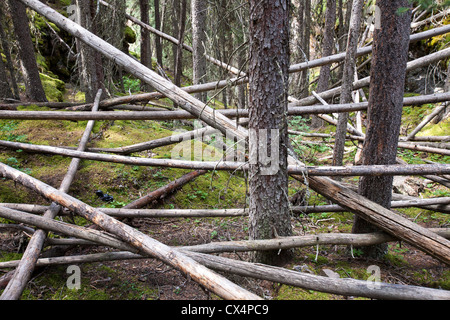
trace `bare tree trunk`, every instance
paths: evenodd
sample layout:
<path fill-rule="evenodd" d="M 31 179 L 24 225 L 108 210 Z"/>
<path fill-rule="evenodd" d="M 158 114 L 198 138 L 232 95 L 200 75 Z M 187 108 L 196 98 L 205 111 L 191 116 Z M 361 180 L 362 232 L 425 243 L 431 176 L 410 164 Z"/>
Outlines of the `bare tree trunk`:
<path fill-rule="evenodd" d="M 304 17 L 303 19 L 304 23 L 303 34 L 303 43 L 302 47 L 304 52 L 304 60 L 309 62 L 310 58 L 310 54 L 311 20 L 311 0 L 305 0 L 304 3 L 303 13 Z M 301 80 L 302 91 L 300 95 L 301 98 L 307 97 L 309 94 L 309 70 L 305 69 L 302 73 Z"/>
<path fill-rule="evenodd" d="M 13 91 L 12 90 L 13 96 L 14 98 L 18 100 L 20 99 L 19 90 L 18 88 L 13 65 L 10 52 L 10 47 L 3 27 L 4 17 L 2 10 L 6 10 L 6 4 L 3 4 L 1 8 L 0 9 L 0 32 L 1 46 L 6 59 L 6 68 L 9 72 L 10 76 L 10 80 Z M 6 72 L 5 75 L 6 77 Z"/>
<path fill-rule="evenodd" d="M 86 102 L 90 103 L 94 102 L 95 96 L 99 89 L 105 92 L 104 88 L 101 56 L 94 50 L 84 43 L 77 39 L 76 42 L 78 54 L 80 54 L 79 67 L 81 86 L 82 89 L 85 94 L 85 98 Z M 95 31 L 93 26 L 91 1 L 87 0 L 76 0 L 77 7 L 79 11 L 77 24 L 78 23 L 83 27 L 95 34 Z"/>
<path fill-rule="evenodd" d="M 358 45 L 359 32 L 361 24 L 362 11 L 364 3 L 364 0 L 355 0 L 353 4 L 351 19 L 347 43 L 347 52 L 344 64 L 340 102 L 341 104 L 353 102 L 352 96 L 353 82 L 356 66 L 356 53 Z M 343 165 L 343 159 L 346 133 L 347 131 L 348 113 L 344 112 L 338 114 L 338 122 L 336 132 L 336 139 L 334 147 L 333 161 L 333 165 L 338 166 Z"/>
<path fill-rule="evenodd" d="M 363 147 L 362 158 L 362 165 L 389 164 L 395 164 L 402 113 L 402 102 L 404 91 L 411 18 L 411 11 L 398 13 L 399 8 L 410 7 L 409 0 L 381 0 L 376 2 L 380 13 L 377 28 L 374 35 L 374 42 L 369 99 L 367 132 Z M 389 210 L 392 196 L 393 177 L 361 177 L 359 184 L 359 193 Z M 354 233 L 373 232 L 375 228 L 362 218 L 355 216 L 353 228 Z M 386 252 L 386 245 L 374 246 L 361 248 L 366 256 L 379 257 Z"/>
<path fill-rule="evenodd" d="M 206 58 L 205 54 L 206 36 L 205 30 L 206 24 L 207 1 L 203 0 L 192 0 L 191 4 L 192 30 L 193 64 L 193 85 L 206 83 Z M 198 93 L 194 95 L 199 101 L 206 102 L 207 98 L 206 93 Z"/>
<path fill-rule="evenodd" d="M 0 100 L 4 100 L 10 98 L 12 98 L 12 92 L 6 76 L 6 69 L 3 60 L 0 55 Z"/>
<path fill-rule="evenodd" d="M 322 57 L 329 56 L 333 53 L 334 41 L 334 30 L 336 19 L 336 0 L 327 0 L 326 17 L 324 35 L 322 43 Z M 331 71 L 330 65 L 324 65 L 320 70 L 320 74 L 317 88 L 317 92 L 321 92 L 327 90 L 329 86 L 330 75 Z"/>
<path fill-rule="evenodd" d="M 151 54 L 150 32 L 146 28 L 141 27 L 141 42 L 140 46 L 141 54 L 141 63 L 147 67 L 151 68 L 152 65 Z M 139 0 L 140 11 L 141 21 L 146 24 L 149 24 L 149 0 Z M 144 91 L 151 91 L 151 86 L 142 81 L 141 82 L 141 89 Z"/>
<path fill-rule="evenodd" d="M 333 53 L 334 41 L 334 31 L 336 19 L 336 0 L 327 0 L 326 17 L 324 36 L 322 46 L 322 57 L 329 56 Z M 317 90 L 318 93 L 328 90 L 331 71 L 330 65 L 326 65 L 321 67 Z M 311 125 L 313 128 L 317 128 L 321 126 L 324 121 L 319 118 L 313 116 Z"/>
<path fill-rule="evenodd" d="M 181 86 L 182 66 L 182 52 L 185 32 L 186 16 L 186 0 L 179 0 L 174 3 L 179 4 L 179 6 L 176 11 L 178 14 L 178 26 L 177 30 L 178 32 L 177 37 L 179 42 L 177 46 L 176 45 L 175 61 L 174 74 L 175 72 L 174 79 L 174 84 L 179 87 Z"/>
<path fill-rule="evenodd" d="M 289 212 L 287 162 L 287 101 L 289 57 L 289 2 L 285 0 L 279 2 L 279 6 L 274 6 L 272 2 L 267 0 L 251 0 L 250 5 L 250 40 L 249 85 L 250 94 L 249 109 L 249 132 L 255 140 L 250 136 L 250 153 L 262 150 L 271 150 L 272 168 L 268 170 L 266 161 L 260 153 L 256 163 L 250 165 L 249 184 L 250 202 L 249 206 L 250 224 L 250 239 L 264 239 L 290 235 L 292 233 Z M 288 251 L 280 252 L 269 251 L 255 254 L 255 260 L 270 264 L 281 263 L 292 254 Z M 276 131 L 277 136 L 273 137 L 270 131 Z M 278 149 L 271 149 L 278 141 Z M 274 163 L 274 158 L 278 157 L 278 163 Z M 267 137 L 267 141 L 262 140 Z"/>
<path fill-rule="evenodd" d="M 26 8 L 24 4 L 17 0 L 9 0 L 9 5 L 13 20 L 14 30 L 16 37 L 23 77 L 25 82 L 26 96 L 29 100 L 40 102 L 48 102 L 41 82 L 38 68 L 35 56 L 35 52 L 31 37 L 30 29 L 28 23 L 28 18 L 26 12 Z"/>
<path fill-rule="evenodd" d="M 157 61 L 161 68 L 163 68 L 162 48 L 161 39 L 157 34 L 155 37 L 155 47 L 157 59 Z M 159 0 L 154 0 L 155 20 L 155 27 L 157 30 L 161 30 L 162 28 L 160 10 L 160 4 Z"/>

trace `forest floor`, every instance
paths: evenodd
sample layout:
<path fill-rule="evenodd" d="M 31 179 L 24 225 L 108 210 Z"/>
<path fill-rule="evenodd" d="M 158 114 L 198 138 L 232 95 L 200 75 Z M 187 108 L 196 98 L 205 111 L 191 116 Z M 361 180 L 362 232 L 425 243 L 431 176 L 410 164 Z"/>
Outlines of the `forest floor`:
<path fill-rule="evenodd" d="M 176 270 L 155 259 L 130 260 L 80 264 L 82 284 L 78 291 L 67 288 L 67 266 L 55 266 L 38 269 L 27 287 L 21 299 L 66 300 L 192 300 L 219 299 Z M 318 247 L 307 247 L 294 250 L 294 258 L 284 268 L 326 276 L 327 269 L 336 272 L 341 278 L 368 279 L 371 275 L 369 266 L 379 266 L 382 282 L 439 288 L 450 290 L 450 271 L 445 265 L 405 243 L 391 242 L 387 256 L 381 260 L 369 260 L 361 257 L 357 249 L 350 250 L 347 246 L 325 245 Z M 71 195 L 95 207 L 121 207 L 181 176 L 188 171 L 179 169 L 142 167 L 87 161 L 83 161 L 70 190 Z M 164 244 L 175 246 L 191 245 L 219 241 L 248 239 L 247 217 L 226 218 L 128 218 L 127 223 Z M 246 179 L 241 173 L 215 172 L 201 176 L 160 201 L 152 203 L 148 208 L 185 209 L 200 209 L 243 208 L 246 203 Z M 118 147 L 164 137 L 181 128 L 192 129 L 188 122 L 160 121 L 97 121 L 89 147 Z M 76 146 L 87 121 L 22 121 L 0 120 L 0 139 L 58 146 Z M 71 159 L 56 156 L 1 150 L 0 161 L 19 169 L 54 187 L 58 188 Z M 275 300 L 333 300 L 358 299 L 297 288 L 281 284 L 226 274 L 226 277 L 262 297 Z M 294 235 L 351 231 L 353 214 L 348 212 L 311 214 L 292 216 Z M 9 180 L 0 180 L 0 202 L 48 204 L 42 197 Z M 19 259 L 28 240 L 24 232 L 0 232 L 0 261 Z M 450 215 L 415 208 L 395 210 L 400 214 L 425 227 L 450 227 Z M 329 164 L 325 158 L 332 153 L 329 140 L 315 139 L 318 144 L 306 145 L 297 140 L 296 149 L 307 163 L 322 165 Z M 450 196 L 449 189 L 435 183 L 422 183 L 424 179 L 416 178 L 415 182 L 418 187 L 416 196 L 425 197 Z M 442 163 L 450 163 L 450 157 L 403 150 L 398 155 L 410 163 L 422 163 L 425 158 Z M 404 125 L 410 128 L 434 108 L 432 104 L 417 108 L 404 108 Z M 169 159 L 173 145 L 139 153 L 134 155 Z M 70 249 L 67 254 L 73 255 L 110 251 L 106 247 L 81 246 Z M 427 134 L 444 135 L 450 125 L 449 119 L 424 130 Z M 307 204 L 316 205 L 329 203 L 322 197 L 311 190 Z M 307 130 L 307 123 L 298 117 L 290 120 L 293 130 Z M 304 186 L 297 181 L 291 179 L 289 196 L 305 190 Z M 355 146 L 349 142 L 345 162 L 351 164 L 356 151 Z M 98 189 L 114 197 L 112 202 L 105 203 L 94 193 Z M 228 253 L 220 255 L 245 260 L 249 257 L 246 253 Z M 80 225 L 89 225 L 89 221 L 76 217 L 74 222 Z M 332 132 L 333 127 L 323 127 L 320 132 Z M 348 178 L 346 182 L 357 184 L 357 178 Z M 39 110 L 35 107 L 27 107 L 22 110 Z M 0 223 L 10 223 L 0 218 Z M 0 275 L 8 270 L 0 270 Z"/>

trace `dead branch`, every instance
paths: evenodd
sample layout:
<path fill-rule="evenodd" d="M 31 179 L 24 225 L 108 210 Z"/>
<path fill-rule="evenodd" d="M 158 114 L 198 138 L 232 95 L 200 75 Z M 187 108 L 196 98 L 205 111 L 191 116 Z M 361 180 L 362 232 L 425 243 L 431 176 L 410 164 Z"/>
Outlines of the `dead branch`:
<path fill-rule="evenodd" d="M 2 300 L 15 300 L 19 299 L 33 272 L 37 260 L 41 252 L 41 249 L 47 236 L 45 230 L 39 229 L 33 234 L 20 262 L 13 277 L 5 289 L 0 298 Z M 59 190 L 63 192 L 67 193 L 77 171 L 81 160 L 76 158 L 73 158 L 70 164 L 67 172 L 62 182 Z M 94 126 L 94 121 L 89 121 L 80 142 L 78 149 L 79 151 L 83 151 L 86 147 L 92 130 Z M 61 207 L 54 203 L 53 202 L 49 209 L 44 214 L 44 218 L 53 219 L 57 216 L 61 208 Z M 91 112 L 97 112 L 102 92 L 100 89 L 95 98 L 94 106 Z"/>
<path fill-rule="evenodd" d="M 234 251 L 267 250 L 271 248 L 289 248 L 308 245 L 331 244 L 349 245 L 372 244 L 381 241 L 391 241 L 395 239 L 381 232 L 374 234 L 361 234 L 343 235 L 321 234 L 308 236 L 283 238 L 270 240 L 240 241 L 221 243 L 214 243 L 196 246 L 177 248 L 190 256 L 203 258 L 200 261 L 212 268 L 255 278 L 293 285 L 307 289 L 315 290 L 337 294 L 363 296 L 381 299 L 448 299 L 450 295 L 448 291 L 409 286 L 389 285 L 382 282 L 376 285 L 383 286 L 383 290 L 368 290 L 367 282 L 348 279 L 334 279 L 302 273 L 281 268 L 243 262 L 212 256 L 202 255 L 197 252 L 215 252 Z M 141 255 L 127 251 L 125 252 L 99 254 L 82 256 L 39 259 L 37 265 L 77 263 L 127 259 L 146 258 Z M 67 229 L 76 229 L 81 228 L 64 223 L 21 213 L 13 210 L 0 207 L 0 214 L 9 218 L 30 222 L 29 218 L 33 218 L 33 224 L 42 219 L 44 227 L 50 228 L 50 225 L 67 225 Z M 11 261 L 0 264 L 0 268 L 14 267 L 18 261 Z M 88 233 L 98 232 L 84 228 L 82 235 L 85 239 Z M 448 230 L 437 229 L 443 236 L 450 236 Z M 95 241 L 104 244 L 105 237 L 96 238 Z M 115 247 L 120 247 L 122 241 L 115 239 Z M 366 290 L 361 290 L 360 284 L 364 283 Z M 254 270 L 255 266 L 260 270 Z M 276 271 L 268 273 L 269 270 Z"/>
<path fill-rule="evenodd" d="M 407 72 L 420 68 L 438 61 L 448 58 L 450 55 L 450 48 L 448 48 L 414 60 L 407 63 Z M 326 100 L 331 98 L 340 94 L 341 87 L 338 87 L 322 92 L 319 95 L 321 98 Z M 299 106 L 303 106 L 312 105 L 317 102 L 317 98 L 313 95 L 296 101 L 293 105 Z M 354 82 L 353 85 L 353 89 L 356 90 L 361 88 L 366 87 L 370 84 L 370 76 Z"/>
<path fill-rule="evenodd" d="M 190 113 L 185 111 L 101 111 L 94 114 L 90 112 L 44 111 L 17 111 L 5 110 L 0 112 L 0 118 L 5 119 L 30 120 L 73 120 L 77 121 L 90 120 L 164 120 L 187 119 L 193 119 L 197 118 Z M 308 114 L 327 114 L 343 112 L 350 112 L 363 111 L 367 109 L 368 102 L 341 104 L 333 104 L 306 106 L 298 107 L 296 102 L 292 102 L 288 109 L 288 115 L 292 116 Z M 408 106 L 421 105 L 427 103 L 434 103 L 450 101 L 450 92 L 446 92 L 415 97 L 408 97 L 404 98 L 404 106 Z M 248 117 L 248 109 L 217 109 L 216 112 L 230 118 L 235 117 Z M 137 96 L 129 96 L 129 98 L 142 99 Z M 122 101 L 125 98 L 121 97 Z"/>
<path fill-rule="evenodd" d="M 245 290 L 194 261 L 178 251 L 174 250 L 131 227 L 122 223 L 98 210 L 36 179 L 31 177 L 20 171 L 0 163 L 0 171 L 2 176 L 6 178 L 11 179 L 29 188 L 38 192 L 45 197 L 71 210 L 77 214 L 92 222 L 108 232 L 118 237 L 141 252 L 145 254 L 158 259 L 172 266 L 216 294 L 226 299 L 260 299 L 259 297 Z M 6 211 L 3 207 L 2 211 Z"/>
<path fill-rule="evenodd" d="M 134 209 L 141 208 L 154 201 L 160 200 L 165 197 L 169 194 L 174 192 L 176 189 L 180 188 L 192 180 L 208 172 L 207 170 L 196 170 L 186 174 L 179 178 L 160 188 L 130 203 L 123 208 L 126 209 Z"/>
<path fill-rule="evenodd" d="M 347 296 L 351 296 L 366 297 L 375 299 L 416 300 L 446 300 L 450 299 L 450 293 L 445 290 L 435 289 L 415 286 L 392 284 L 381 282 L 371 282 L 346 278 L 342 279 L 319 276 L 283 268 L 241 261 L 210 255 L 194 252 L 187 252 L 185 253 L 197 261 L 213 269 L 220 271 L 257 279 L 262 279 L 270 281 L 312 290 Z M 138 259 L 143 257 L 138 254 L 123 251 L 121 252 L 113 252 L 47 259 L 39 259 L 38 263 L 43 265 L 62 264 L 69 264 L 132 259 Z"/>

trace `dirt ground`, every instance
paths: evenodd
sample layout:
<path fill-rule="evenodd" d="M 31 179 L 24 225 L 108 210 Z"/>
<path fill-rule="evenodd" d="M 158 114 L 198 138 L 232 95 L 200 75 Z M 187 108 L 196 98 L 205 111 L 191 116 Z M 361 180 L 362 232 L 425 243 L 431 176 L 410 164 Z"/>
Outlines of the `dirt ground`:
<path fill-rule="evenodd" d="M 120 300 L 216 300 L 220 298 L 204 289 L 199 285 L 171 267 L 155 259 L 136 259 L 132 260 L 101 262 L 80 265 L 82 279 L 82 290 L 75 291 L 66 289 L 64 282 L 68 275 L 66 271 L 67 266 L 49 267 L 37 270 L 22 299 L 91 300 L 95 299 Z M 295 250 L 294 259 L 284 267 L 290 269 L 324 275 L 324 269 L 339 272 L 342 277 L 364 278 L 364 271 L 371 265 L 380 266 L 382 282 L 439 288 L 448 289 L 449 275 L 448 268 L 437 260 L 406 244 L 391 243 L 390 259 L 373 261 L 353 256 L 347 248 L 340 246 L 322 246 L 318 249 L 308 247 Z M 220 221 L 210 218 L 200 220 L 186 219 L 169 219 L 137 218 L 126 222 L 141 231 L 166 244 L 175 246 L 192 245 L 222 240 L 245 239 L 246 235 L 245 229 L 246 219 L 242 217 L 229 219 L 224 218 Z M 227 278 L 261 297 L 271 300 L 342 300 L 355 299 L 359 297 L 347 297 L 331 294 L 326 294 L 295 288 L 265 280 L 251 279 L 229 274 L 222 274 Z M 67 253 L 73 255 L 112 251 L 108 247 L 76 247 Z M 17 246 L 20 237 L 18 232 L 7 237 L 3 234 L 2 241 L 3 245 Z M 236 259 L 248 260 L 248 253 L 225 253 L 220 255 Z M 305 216 L 301 222 L 303 229 L 307 223 L 314 224 Z M 296 233 L 301 234 L 297 227 Z M 227 227 L 223 228 L 225 222 Z"/>

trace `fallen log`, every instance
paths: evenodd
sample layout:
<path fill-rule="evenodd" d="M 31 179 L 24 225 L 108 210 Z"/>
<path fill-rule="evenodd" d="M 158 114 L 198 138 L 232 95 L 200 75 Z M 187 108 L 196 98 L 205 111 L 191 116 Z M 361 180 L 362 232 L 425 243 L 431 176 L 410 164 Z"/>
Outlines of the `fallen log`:
<path fill-rule="evenodd" d="M 415 137 L 411 140 L 414 141 L 418 141 L 439 142 L 450 142 L 450 136 L 413 136 Z"/>
<path fill-rule="evenodd" d="M 135 209 L 113 208 L 97 208 L 104 213 L 114 217 L 125 218 L 143 218 L 147 217 L 156 218 L 174 218 L 197 217 L 231 217 L 244 216 L 248 215 L 247 209 L 167 209 Z M 41 214 L 47 210 L 49 206 L 11 203 L 0 203 L 0 206 L 20 211 L 36 214 Z M 70 214 L 62 212 L 61 215 L 65 215 Z"/>
<path fill-rule="evenodd" d="M 325 65 L 344 61 L 346 55 L 346 51 L 341 53 L 336 54 L 326 57 L 324 57 L 310 61 L 297 64 L 291 65 L 289 71 L 291 73 L 300 72 L 309 68 L 313 68 L 318 67 Z M 432 29 L 422 32 L 415 34 L 410 35 L 410 43 L 412 43 L 433 37 L 450 32 L 450 27 L 447 25 L 442 27 Z M 356 53 L 356 57 L 358 57 L 372 53 L 372 46 L 366 46 L 358 49 Z"/>
<path fill-rule="evenodd" d="M 248 78 L 239 77 L 230 79 L 211 82 L 205 84 L 189 86 L 181 88 L 183 90 L 190 93 L 194 93 L 203 92 L 211 90 L 221 89 L 227 86 L 239 85 L 248 83 Z M 345 58 L 346 52 L 345 52 L 297 64 L 291 65 L 289 71 L 291 73 L 301 72 L 301 71 L 337 62 L 342 62 Z M 151 93 L 146 93 L 114 98 L 102 101 L 100 108 L 117 104 L 132 103 L 163 98 L 166 96 L 158 92 L 153 92 Z M 412 43 L 444 34 L 450 32 L 450 26 L 448 25 L 421 32 L 410 36 L 410 43 Z M 372 49 L 372 46 L 368 46 L 357 50 L 357 57 L 371 53 Z M 90 107 L 92 104 L 85 104 L 84 107 Z"/>
<path fill-rule="evenodd" d="M 450 48 L 448 48 L 414 60 L 409 62 L 408 62 L 406 70 L 408 72 L 425 66 L 444 59 L 450 57 Z M 338 87 L 324 91 L 319 94 L 320 97 L 325 100 L 330 99 L 340 94 L 341 87 Z M 292 104 L 298 106 L 304 106 L 311 105 L 317 102 L 318 98 L 313 95 L 308 97 L 298 100 Z M 353 85 L 353 89 L 356 90 L 361 88 L 366 87 L 370 84 L 370 76 L 354 82 Z"/>
<path fill-rule="evenodd" d="M 58 13 L 46 5 L 36 0 L 19 0 L 63 29 L 67 31 L 121 66 L 127 71 L 144 81 L 169 98 L 183 109 L 189 112 L 223 133 L 231 135 L 239 141 L 248 138 L 248 133 L 245 128 L 238 126 L 223 115 L 214 110 L 171 83 L 151 70 L 145 67 L 119 50 Z M 450 265 L 450 241 L 429 232 L 425 229 L 376 204 L 337 184 L 329 178 L 310 177 L 305 181 L 305 176 L 293 175 L 297 180 L 305 182 L 315 190 L 335 202 L 345 207 L 384 230 L 395 235 L 445 263 Z M 425 58 L 419 62 L 413 62 L 410 66 L 418 67 L 421 63 L 425 63 Z M 450 52 L 450 48 L 440 51 L 439 59 L 443 59 L 441 54 Z M 289 163 L 293 165 L 300 163 L 290 156 Z M 430 63 L 427 56 L 426 63 Z"/>
<path fill-rule="evenodd" d="M 347 296 L 359 296 L 377 299 L 404 299 L 408 300 L 417 299 L 421 300 L 430 299 L 446 300 L 450 299 L 450 292 L 445 290 L 433 289 L 414 286 L 394 285 L 381 282 L 372 283 L 367 281 L 356 280 L 347 278 L 342 279 L 313 275 L 296 271 L 284 269 L 283 268 L 229 259 L 221 257 L 193 252 L 187 252 L 188 255 L 205 265 L 213 269 L 224 272 L 236 274 L 247 277 L 266 280 L 274 282 L 300 287 L 308 290 L 312 290 Z"/>
<path fill-rule="evenodd" d="M 0 206 L 0 216 L 4 218 L 26 224 L 35 226 L 40 229 L 62 234 L 80 239 L 88 240 L 89 241 L 122 250 L 138 253 L 140 251 L 132 246 L 120 240 L 111 234 L 93 229 L 78 226 L 53 219 L 48 219 L 50 218 L 35 215 Z"/>
<path fill-rule="evenodd" d="M 398 148 L 405 149 L 414 150 L 423 152 L 439 154 L 444 155 L 450 155 L 450 150 L 446 149 L 425 146 L 420 144 L 421 143 L 414 143 L 413 141 L 407 142 L 400 141 L 399 143 L 398 141 Z M 356 140 L 362 141 L 366 138 L 362 137 L 364 136 L 352 135 L 347 136 L 351 139 Z"/>
<path fill-rule="evenodd" d="M 432 120 L 440 113 L 447 108 L 447 104 L 441 104 L 443 105 L 437 107 L 433 112 L 428 115 L 421 121 L 419 125 L 417 125 L 408 135 L 407 134 L 406 141 L 413 140 L 416 134 Z"/>
<path fill-rule="evenodd" d="M 388 242 L 399 241 L 396 238 L 381 232 L 376 233 L 356 234 L 328 233 L 323 233 L 300 236 L 283 237 L 274 239 L 213 242 L 203 244 L 188 246 L 181 246 L 173 247 L 179 250 L 190 251 L 200 253 L 207 253 L 211 254 L 215 253 L 236 252 L 261 251 L 268 250 L 281 250 L 322 245 L 332 245 L 353 246 L 353 247 L 374 245 Z M 92 262 L 95 260 L 83 260 L 85 259 L 74 260 L 70 257 L 61 257 L 57 258 L 50 258 L 40 259 L 40 266 L 48 265 L 74 263 Z M 105 245 L 109 242 L 103 241 L 99 241 L 98 238 L 92 237 L 97 240 L 87 240 L 88 242 L 75 241 L 78 239 L 59 239 L 68 241 L 61 242 L 67 244 L 71 241 L 77 244 Z M 450 229 L 440 228 L 430 228 L 429 230 L 438 234 L 446 238 L 450 238 Z M 14 268 L 19 264 L 20 260 L 10 260 L 12 261 L 0 262 L 0 269 L 5 268 Z M 111 247 L 118 248 L 128 247 L 122 242 L 116 239 L 116 243 Z M 126 250 L 132 255 L 137 258 L 141 259 L 149 258 L 138 254 L 134 251 Z M 90 237 L 89 231 L 86 231 L 85 240 Z M 60 228 L 48 226 L 49 229 L 54 228 L 60 231 Z M 66 231 L 70 233 L 70 224 Z M 105 256 L 108 257 L 111 252 L 107 252 Z M 24 218 L 21 220 L 31 222 L 31 221 Z M 42 226 L 46 223 L 42 221 Z M 12 216 L 7 214 L 4 216 Z"/>
<path fill-rule="evenodd" d="M 31 189 L 36 191 L 45 197 L 69 209 L 84 218 L 92 222 L 106 231 L 118 237 L 141 252 L 164 262 L 185 274 L 201 285 L 225 299 L 260 299 L 259 297 L 238 286 L 226 279 L 194 261 L 183 254 L 155 240 L 133 228 L 74 198 L 62 192 L 51 187 L 36 179 L 31 177 L 20 171 L 0 163 L 0 174 L 5 178 L 11 179 Z"/>
<path fill-rule="evenodd" d="M 192 180 L 208 172 L 207 170 L 197 170 L 190 172 L 177 179 L 162 187 L 157 189 L 142 197 L 130 203 L 123 207 L 123 209 L 134 209 L 141 208 L 154 201 L 159 200 L 164 197 L 173 192 L 177 189 L 180 188 Z"/>
<path fill-rule="evenodd" d="M 91 160 L 142 166 L 169 167 L 174 168 L 200 170 L 212 170 L 243 171 L 248 170 L 248 163 L 232 161 L 197 161 L 145 158 L 94 153 L 49 146 L 38 145 L 0 140 L 0 146 L 32 152 L 38 152 L 85 159 Z M 309 176 L 352 176 L 375 175 L 399 175 L 450 174 L 450 165 L 444 164 L 420 164 L 418 165 L 384 165 L 362 166 L 311 166 L 289 165 L 287 169 L 290 174 L 306 174 Z"/>
<path fill-rule="evenodd" d="M 8 109 L 15 110 L 20 106 L 37 106 L 39 107 L 60 108 L 75 107 L 84 105 L 84 103 L 68 102 L 16 102 L 14 103 L 0 103 L 0 109 L 4 109 L 2 108 Z M 91 106 L 93 105 L 92 103 Z"/>
<path fill-rule="evenodd" d="M 365 297 L 375 299 L 398 300 L 446 300 L 450 299 L 450 295 L 449 291 L 424 287 L 368 281 L 351 279 L 352 278 L 334 278 L 309 274 L 307 273 L 266 265 L 234 260 L 226 258 L 193 252 L 186 252 L 186 254 L 201 263 L 213 269 L 227 273 L 235 274 L 256 279 L 261 279 L 305 289 L 347 296 Z M 111 252 L 77 256 L 41 259 L 37 262 L 41 265 L 71 264 L 136 259 L 143 258 L 138 254 L 123 251 L 121 252 Z"/>
<path fill-rule="evenodd" d="M 202 257 L 200 261 L 211 268 L 255 278 L 301 287 L 307 289 L 337 294 L 367 297 L 381 299 L 450 299 L 450 292 L 441 290 L 410 286 L 394 285 L 380 282 L 376 284 L 379 290 L 362 290 L 362 283 L 368 289 L 367 281 L 361 281 L 350 279 L 335 279 L 302 273 L 281 268 L 243 262 L 212 256 L 202 255 L 198 252 L 246 251 L 257 250 L 266 250 L 270 248 L 289 248 L 308 245 L 333 244 L 351 245 L 362 243 L 373 243 L 381 241 L 388 241 L 393 238 L 382 233 L 376 234 L 342 235 L 321 234 L 302 237 L 293 237 L 268 240 L 240 241 L 225 243 L 213 243 L 204 245 L 176 248 L 189 256 Z M 128 248 L 132 251 L 118 252 L 112 252 L 83 256 L 39 259 L 36 265 L 44 265 L 92 262 L 115 260 L 149 258 L 134 252 L 132 248 Z M 51 229 L 53 225 L 66 225 L 67 229 L 84 229 L 83 233 L 78 235 L 88 239 L 87 234 L 99 232 L 83 228 L 77 227 L 69 224 L 17 212 L 0 206 L 0 212 L 2 216 L 31 223 L 30 217 L 35 224 L 41 219 L 42 226 Z M 18 262 L 15 261 L 0 263 L 0 268 L 14 267 Z M 113 238 L 114 247 L 129 246 L 121 241 Z M 95 238 L 95 242 L 105 244 L 105 237 Z M 449 236 L 448 231 L 438 230 L 441 234 Z M 269 269 L 275 271 L 268 274 Z M 107 242 L 110 246 L 112 242 Z"/>
<path fill-rule="evenodd" d="M 186 111 L 101 111 L 94 114 L 90 112 L 74 111 L 18 111 L 4 110 L 0 112 L 0 119 L 33 120 L 72 120 L 76 121 L 95 120 L 165 120 L 188 119 L 196 119 L 197 117 Z M 297 107 L 295 101 L 288 107 L 288 115 L 292 116 L 308 114 L 326 114 L 344 112 L 350 112 L 363 111 L 367 109 L 368 102 L 355 103 L 318 105 Z M 446 92 L 415 97 L 408 97 L 404 98 L 404 106 L 419 106 L 426 103 L 434 103 L 450 101 L 450 92 Z M 248 117 L 248 109 L 218 109 L 214 111 L 228 117 Z"/>
<path fill-rule="evenodd" d="M 448 188 L 450 188 L 450 180 L 437 176 L 433 175 L 422 174 L 424 175 L 422 176 L 428 179 L 438 183 Z"/>
<path fill-rule="evenodd" d="M 349 189 L 345 188 L 335 181 L 328 179 L 328 184 L 327 189 L 321 189 L 321 194 L 331 200 L 336 202 L 349 210 L 358 214 L 370 223 L 379 227 L 384 231 L 397 237 L 405 241 L 447 264 L 450 265 L 450 241 L 443 238 L 410 221 L 375 203 L 369 201 L 365 198 L 357 194 Z M 319 177 L 310 177 L 308 181 L 309 185 L 316 190 L 323 187 L 322 177 L 318 182 Z"/>
<path fill-rule="evenodd" d="M 107 214 L 114 217 L 123 218 L 179 218 L 194 217 L 198 218 L 203 217 L 227 217 L 248 216 L 248 209 L 241 208 L 233 209 L 136 209 L 114 208 L 96 208 Z M 450 197 L 443 197 L 423 199 L 397 194 L 393 194 L 393 198 L 398 199 L 391 202 L 392 209 L 399 208 L 416 207 L 444 213 L 450 213 Z M 305 206 L 290 206 L 291 213 L 299 214 L 303 214 L 329 212 L 342 212 L 348 210 L 338 205 L 309 205 Z M 12 203 L 0 203 L 0 206 L 36 214 L 41 214 L 47 210 L 48 206 Z M 61 212 L 60 215 L 66 215 L 69 213 Z"/>
<path fill-rule="evenodd" d="M 28 244 L 20 263 L 17 268 L 14 275 L 0 297 L 0 300 L 15 300 L 19 299 L 28 282 L 31 277 L 35 267 L 36 262 L 41 252 L 41 249 L 47 236 L 45 231 L 40 229 L 35 231 Z M 77 158 L 73 158 L 70 164 L 67 172 L 63 179 L 59 190 L 65 193 L 67 193 L 78 169 L 81 160 Z M 95 121 L 89 121 L 82 136 L 77 150 L 84 151 L 88 142 L 92 130 L 94 126 Z M 44 214 L 44 218 L 54 219 L 58 214 L 61 208 L 61 207 L 54 203 L 53 202 L 49 209 Z M 91 112 L 97 112 L 102 92 L 100 89 L 95 98 L 94 105 Z"/>
<path fill-rule="evenodd" d="M 191 251 L 203 253 L 244 252 L 258 250 L 280 250 L 296 248 L 308 246 L 327 245 L 344 245 L 363 246 L 377 244 L 387 242 L 398 241 L 398 239 L 388 234 L 379 232 L 380 233 L 358 234 L 335 234 L 331 233 L 300 236 L 282 237 L 274 239 L 250 240 L 215 242 L 197 245 L 176 247 L 173 249 Z M 136 248 L 108 233 L 89 228 L 78 226 L 64 222 L 8 208 L 4 206 L 0 206 L 0 216 L 7 219 L 33 226 L 45 230 L 66 235 L 80 239 L 86 240 L 93 244 L 98 244 L 111 247 L 116 249 L 129 251 L 135 253 L 139 253 Z M 428 230 L 446 238 L 450 238 L 450 229 L 442 228 L 430 228 Z M 0 268 L 6 268 L 13 267 L 10 262 L 0 263 Z M 14 263 L 14 267 L 18 263 Z"/>
<path fill-rule="evenodd" d="M 191 140 L 195 138 L 202 138 L 218 132 L 217 130 L 210 127 L 203 127 L 205 128 L 198 129 L 177 134 L 149 141 L 127 146 L 115 148 L 88 148 L 87 151 L 96 152 L 104 152 L 122 154 L 126 155 L 132 153 L 139 152 L 173 144 L 184 141 Z M 71 149 L 69 146 L 65 148 Z"/>

